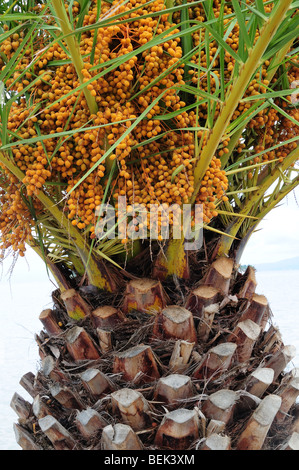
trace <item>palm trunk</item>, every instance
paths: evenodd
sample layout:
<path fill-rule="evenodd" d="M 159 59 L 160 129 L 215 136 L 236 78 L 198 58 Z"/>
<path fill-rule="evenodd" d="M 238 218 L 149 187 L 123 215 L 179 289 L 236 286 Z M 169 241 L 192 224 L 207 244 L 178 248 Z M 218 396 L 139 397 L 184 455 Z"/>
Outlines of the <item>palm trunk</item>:
<path fill-rule="evenodd" d="M 162 450 L 231 450 L 293 449 L 298 447 L 298 407 L 295 402 L 299 392 L 298 370 L 286 371 L 286 367 L 294 356 L 294 348 L 283 343 L 278 329 L 271 324 L 270 309 L 266 298 L 255 293 L 256 283 L 253 268 L 249 268 L 243 276 L 236 270 L 233 260 L 223 257 L 206 268 L 201 280 L 185 296 L 179 295 L 169 281 L 163 285 L 158 281 L 131 281 L 127 286 L 125 294 L 117 297 L 111 305 L 112 294 L 76 292 L 64 293 L 51 310 L 43 311 L 40 317 L 44 327 L 37 339 L 41 362 L 38 374 L 27 373 L 20 382 L 33 399 L 30 404 L 15 393 L 11 404 L 19 418 L 15 428 L 16 441 L 25 450 L 53 449 L 58 450 Z M 70 297 L 84 312 L 77 321 L 68 314 Z"/>

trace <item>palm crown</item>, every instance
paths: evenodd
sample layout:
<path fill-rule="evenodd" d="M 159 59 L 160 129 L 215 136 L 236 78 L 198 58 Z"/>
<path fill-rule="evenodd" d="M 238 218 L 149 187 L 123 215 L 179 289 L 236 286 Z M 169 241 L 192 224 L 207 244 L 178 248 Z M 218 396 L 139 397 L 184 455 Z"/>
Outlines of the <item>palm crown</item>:
<path fill-rule="evenodd" d="M 33 398 L 32 405 L 15 393 L 10 404 L 20 418 L 15 426 L 16 440 L 23 449 L 106 449 L 110 450 L 173 449 L 298 449 L 298 407 L 294 404 L 299 393 L 298 368 L 286 374 L 283 370 L 295 355 L 294 347 L 284 345 L 277 328 L 271 324 L 271 311 L 266 297 L 256 294 L 255 271 L 250 265 L 243 275 L 237 267 L 243 248 L 260 221 L 298 184 L 298 24 L 298 1 L 288 0 L 207 0 L 203 1 L 173 0 L 69 0 L 10 0 L 5 2 L 0 13 L 0 113 L 0 221 L 2 257 L 11 250 L 23 257 L 27 243 L 42 257 L 60 287 L 52 295 L 54 307 L 39 314 L 44 330 L 36 336 L 41 362 L 38 374 L 25 373 L 20 382 Z"/>

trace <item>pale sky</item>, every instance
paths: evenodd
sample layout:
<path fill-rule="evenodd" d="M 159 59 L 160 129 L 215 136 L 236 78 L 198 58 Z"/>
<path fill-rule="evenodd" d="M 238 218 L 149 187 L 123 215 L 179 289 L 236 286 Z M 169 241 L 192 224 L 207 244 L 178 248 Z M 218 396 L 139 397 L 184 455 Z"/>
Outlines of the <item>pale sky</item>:
<path fill-rule="evenodd" d="M 274 262 L 295 257 L 299 257 L 299 188 L 297 188 L 282 201 L 281 205 L 268 214 L 268 216 L 259 224 L 258 229 L 251 237 L 244 251 L 241 261 L 242 264 L 254 264 Z"/>

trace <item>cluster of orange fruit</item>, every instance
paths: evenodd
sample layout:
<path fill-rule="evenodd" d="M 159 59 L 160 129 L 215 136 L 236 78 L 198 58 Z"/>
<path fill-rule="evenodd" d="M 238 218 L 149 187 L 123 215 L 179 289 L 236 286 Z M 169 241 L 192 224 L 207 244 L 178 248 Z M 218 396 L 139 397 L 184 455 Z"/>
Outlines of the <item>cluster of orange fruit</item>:
<path fill-rule="evenodd" d="M 151 204 L 162 204 L 166 207 L 189 202 L 194 190 L 195 143 L 192 128 L 205 121 L 207 114 L 207 104 L 203 103 L 198 112 L 183 109 L 187 106 L 180 95 L 180 86 L 186 82 L 185 65 L 182 61 L 183 52 L 179 37 L 172 37 L 180 31 L 175 28 L 178 17 L 175 13 L 172 19 L 162 12 L 166 9 L 164 0 L 155 0 L 149 4 L 144 0 L 131 0 L 124 4 L 115 0 L 111 3 L 102 1 L 100 18 L 112 21 L 99 28 L 92 28 L 98 17 L 98 1 L 93 1 L 83 20 L 79 48 L 85 65 L 81 71 L 88 90 L 97 103 L 97 113 L 90 112 L 75 69 L 64 45 L 54 40 L 47 31 L 37 35 L 31 47 L 25 46 L 18 58 L 14 74 L 5 83 L 7 91 L 17 93 L 17 97 L 10 110 L 7 127 L 11 142 L 17 141 L 11 151 L 16 164 L 24 173 L 23 184 L 35 205 L 40 190 L 47 182 L 47 193 L 51 196 L 57 182 L 70 194 L 67 201 L 68 216 L 72 224 L 94 236 L 96 224 L 96 209 L 101 204 L 109 181 L 109 201 L 117 207 L 118 196 L 126 196 L 128 208 L 137 203 L 149 208 Z M 217 214 L 217 202 L 227 200 L 225 193 L 228 187 L 227 177 L 221 166 L 221 157 L 228 152 L 229 136 L 222 141 L 202 182 L 197 199 L 203 206 L 203 221 L 208 224 Z M 1 43 L 1 55 L 10 61 L 22 43 L 26 32 L 21 28 Z M 220 80 L 216 41 L 210 41 L 209 59 L 203 50 L 191 60 L 203 68 L 213 61 L 213 75 Z M 216 89 L 216 79 L 210 80 L 209 89 L 205 73 L 201 71 L 198 83 L 198 72 L 194 69 L 189 83 L 197 82 L 202 89 L 213 93 Z M 268 83 L 265 68 L 260 78 L 256 78 L 247 94 L 263 92 Z M 237 24 L 226 39 L 233 50 L 237 50 L 239 30 Z M 200 4 L 190 9 L 190 16 L 202 21 L 206 20 L 204 7 Z M 225 53 L 226 66 L 225 79 L 229 82 L 234 65 L 234 59 Z M 260 129 L 271 124 L 273 115 L 262 114 L 263 123 L 252 121 L 252 125 Z M 50 11 L 39 4 L 33 9 L 40 14 L 42 9 L 46 21 L 51 24 L 54 20 Z M 80 4 L 74 0 L 72 4 L 72 17 L 76 19 L 80 12 Z M 193 38 L 194 46 L 203 41 L 202 33 L 194 33 Z M 214 0 L 214 15 L 219 15 L 221 1 Z M 7 209 L 1 197 L 2 220 L 6 220 Z M 154 46 L 146 48 L 146 43 L 163 34 Z M 239 107 L 233 118 L 247 110 L 247 104 Z M 16 227 L 23 226 L 20 218 L 11 231 L 17 234 Z M 231 12 L 228 2 L 223 13 L 228 16 Z M 5 71 L 5 61 L 0 56 L 0 65 Z M 27 231 L 27 215 L 23 221 Z M 239 151 L 243 149 L 244 143 L 240 142 Z M 13 248 L 21 249 L 14 241 Z M 220 110 L 216 107 L 215 118 Z M 136 122 L 143 112 L 144 117 Z M 159 227 L 163 226 L 163 215 Z M 129 59 L 121 60 L 127 54 Z M 113 178 L 108 178 L 113 170 Z M 19 243 L 24 243 L 24 235 Z M 141 53 L 136 51 L 143 46 Z M 88 176 L 81 180 L 88 171 Z"/>
<path fill-rule="evenodd" d="M 17 178 L 12 175 L 6 174 L 3 167 L 0 166 L 0 171 L 2 171 L 0 198 L 0 205 L 1 209 L 0 216 L 0 229 L 1 233 L 0 258 L 4 256 L 5 250 L 12 248 L 16 252 L 22 257 L 23 257 L 26 250 L 25 242 L 30 242 L 32 239 L 32 219 L 33 215 L 22 194 L 21 186 Z M 37 206 L 36 208 L 37 212 L 39 209 Z"/>
<path fill-rule="evenodd" d="M 253 153 L 262 155 L 254 158 L 251 163 L 256 163 L 276 159 L 283 160 L 296 146 L 295 142 L 284 145 L 277 149 L 266 151 L 279 143 L 284 142 L 298 135 L 298 127 L 289 118 L 299 119 L 299 111 L 294 106 L 290 106 L 291 97 L 287 96 L 283 101 L 277 100 L 278 105 L 287 109 L 288 117 L 283 115 L 276 109 L 270 106 L 258 112 L 257 116 L 251 119 L 248 128 L 254 130 L 256 137 Z M 193 34 L 193 43 L 198 46 L 199 52 L 193 56 L 191 61 L 196 67 L 190 70 L 191 81 L 202 90 L 217 95 L 217 84 L 221 83 L 220 58 L 217 42 L 210 33 L 201 28 Z M 269 84 L 268 75 L 268 69 L 271 61 L 267 60 L 261 66 L 259 71 L 252 79 L 245 93 L 243 98 L 257 96 L 257 99 L 266 92 Z M 239 46 L 240 29 L 238 23 L 235 23 L 227 36 L 226 42 L 234 52 L 238 52 Z M 226 50 L 224 54 L 225 67 L 224 72 L 224 81 L 229 84 L 235 67 L 235 58 Z M 298 83 L 299 71 L 294 62 L 299 58 L 295 57 L 288 63 L 286 58 L 286 65 L 289 84 Z M 201 3 L 194 8 L 189 10 L 189 17 L 203 23 L 206 19 L 204 4 Z M 233 115 L 232 122 L 249 110 L 255 101 L 240 102 Z M 224 6 L 223 13 L 224 17 L 223 24 L 228 26 L 233 16 L 232 5 L 228 1 Z M 220 14 L 222 1 L 214 0 L 213 13 L 216 19 Z M 229 137 L 217 152 L 217 156 L 221 158 L 228 150 Z M 206 120 L 208 113 L 208 104 L 202 104 L 199 116 Z M 270 2 L 264 2 L 265 13 L 270 13 L 274 4 Z M 238 152 L 242 152 L 245 146 L 243 137 L 239 143 Z M 205 34 L 209 34 L 209 55 L 206 49 Z M 215 112 L 215 119 L 220 111 L 220 106 L 217 102 Z M 257 28 L 253 44 L 255 44 L 260 34 Z M 180 22 L 180 14 L 176 13 L 176 21 Z M 196 68 L 200 63 L 200 71 Z M 209 74 L 209 87 L 207 75 Z"/>

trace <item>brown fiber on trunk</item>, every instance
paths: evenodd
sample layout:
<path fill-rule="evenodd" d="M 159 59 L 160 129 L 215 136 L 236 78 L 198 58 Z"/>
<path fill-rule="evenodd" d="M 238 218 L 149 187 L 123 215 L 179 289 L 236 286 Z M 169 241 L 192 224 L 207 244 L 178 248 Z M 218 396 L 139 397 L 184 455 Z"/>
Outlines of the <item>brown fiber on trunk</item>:
<path fill-rule="evenodd" d="M 13 397 L 11 405 L 19 418 L 15 429 L 17 442 L 23 449 L 76 450 L 179 450 L 296 449 L 299 430 L 299 413 L 296 398 L 298 394 L 298 369 L 286 373 L 285 369 L 295 354 L 295 347 L 284 345 L 278 328 L 271 324 L 271 313 L 265 297 L 253 293 L 250 298 L 235 293 L 245 286 L 248 277 L 229 272 L 232 264 L 223 259 L 210 269 L 210 280 L 215 278 L 215 266 L 230 285 L 230 291 L 222 294 L 211 285 L 198 284 L 197 289 L 177 290 L 177 284 L 166 283 L 168 302 L 154 314 L 148 313 L 148 280 L 143 283 L 143 298 L 138 290 L 138 303 L 144 301 L 147 307 L 122 314 L 120 297 L 91 289 L 79 289 L 92 312 L 78 320 L 71 319 L 59 301 L 41 319 L 54 317 L 61 331 L 52 335 L 43 322 L 44 328 L 36 338 L 41 360 L 38 372 L 25 374 L 19 382 L 34 400 L 32 404 L 17 395 Z M 187 304 L 194 292 L 200 293 L 202 304 Z M 116 299 L 114 305 L 108 303 L 112 296 Z M 186 305 L 193 305 L 194 311 L 187 309 Z M 157 285 L 155 280 L 151 285 L 155 289 Z"/>

